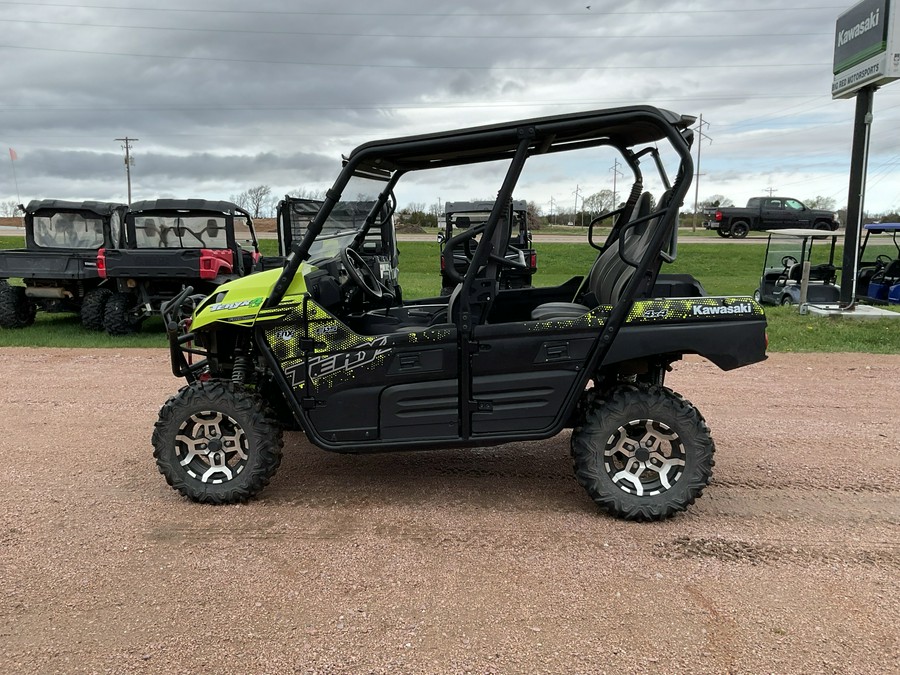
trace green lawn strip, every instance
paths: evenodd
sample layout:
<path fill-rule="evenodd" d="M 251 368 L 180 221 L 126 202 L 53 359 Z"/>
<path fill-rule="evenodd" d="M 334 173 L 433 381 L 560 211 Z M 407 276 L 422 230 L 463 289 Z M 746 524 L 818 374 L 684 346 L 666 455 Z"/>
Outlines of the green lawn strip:
<path fill-rule="evenodd" d="M 835 352 L 900 353 L 900 320 L 875 319 L 867 320 L 799 315 L 795 308 L 768 307 L 770 351 L 783 352 Z M 663 272 L 690 273 L 698 277 L 710 295 L 751 295 L 758 284 L 766 244 L 692 244 L 688 242 L 680 245 L 676 264 L 663 266 Z M 166 344 L 160 319 L 147 320 L 137 335 L 115 338 L 83 329 L 77 316 L 70 314 L 47 314 L 39 311 L 35 326 L 20 330 L 0 329 L 0 346 L 67 347 L 162 347 Z M 400 242 L 401 285 L 406 299 L 436 296 L 440 288 L 439 249 L 437 242 Z M 537 247 L 539 271 L 535 278 L 536 285 L 545 286 L 558 285 L 572 277 L 586 274 L 597 253 L 584 243 L 542 243 Z M 21 245 L 21 238 L 2 237 L 0 246 L 14 248 Z M 278 244 L 272 240 L 262 240 L 263 252 L 274 256 Z"/>

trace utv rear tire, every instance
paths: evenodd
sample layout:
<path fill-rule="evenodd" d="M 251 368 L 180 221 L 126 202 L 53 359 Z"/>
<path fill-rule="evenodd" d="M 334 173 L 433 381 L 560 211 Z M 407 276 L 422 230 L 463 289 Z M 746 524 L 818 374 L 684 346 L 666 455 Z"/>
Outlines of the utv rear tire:
<path fill-rule="evenodd" d="M 578 481 L 598 505 L 619 518 L 642 521 L 663 519 L 687 508 L 701 495 L 711 477 L 715 447 L 708 428 L 702 416 L 686 399 L 663 387 L 639 388 L 624 386 L 612 390 L 587 413 L 584 424 L 573 431 L 571 445 L 575 473 Z"/>
<path fill-rule="evenodd" d="M 226 380 L 211 380 L 206 382 L 196 382 L 183 388 L 162 406 L 152 437 L 157 466 L 170 486 L 192 501 L 211 504 L 229 504 L 245 502 L 253 497 L 267 485 L 280 464 L 283 444 L 282 431 L 261 397 L 241 386 Z"/>
<path fill-rule="evenodd" d="M 31 299 L 25 295 L 26 287 L 9 285 L 5 280 L 0 280 L 0 326 L 7 328 L 22 328 L 32 325 L 35 320 L 37 308 Z"/>
<path fill-rule="evenodd" d="M 131 317 L 130 310 L 134 304 L 134 295 L 127 293 L 113 293 L 106 304 L 103 316 L 103 327 L 108 334 L 115 336 L 129 335 L 134 333 L 140 328 L 141 320 Z"/>
<path fill-rule="evenodd" d="M 733 223 L 731 227 L 730 232 L 731 237 L 738 239 L 741 239 L 746 237 L 750 229 L 749 224 L 744 221 L 738 221 Z"/>
<path fill-rule="evenodd" d="M 113 293 L 109 288 L 97 288 L 88 292 L 84 297 L 82 301 L 81 310 L 80 314 L 83 327 L 89 330 L 100 331 L 104 329 L 104 315 L 107 303 Z"/>

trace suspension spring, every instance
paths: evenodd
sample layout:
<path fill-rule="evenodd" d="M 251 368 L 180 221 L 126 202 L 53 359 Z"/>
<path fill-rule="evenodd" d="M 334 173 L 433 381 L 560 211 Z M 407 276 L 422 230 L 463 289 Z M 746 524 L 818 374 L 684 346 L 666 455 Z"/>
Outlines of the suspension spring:
<path fill-rule="evenodd" d="M 245 381 L 252 365 L 251 359 L 247 356 L 239 353 L 235 358 L 232 373 L 232 382 L 236 384 L 243 384 Z"/>

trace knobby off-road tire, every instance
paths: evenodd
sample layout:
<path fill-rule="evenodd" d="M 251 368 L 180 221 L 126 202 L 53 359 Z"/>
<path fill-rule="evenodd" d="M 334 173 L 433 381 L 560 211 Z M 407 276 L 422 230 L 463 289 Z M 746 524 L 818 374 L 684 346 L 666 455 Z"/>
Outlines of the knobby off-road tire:
<path fill-rule="evenodd" d="M 641 387 L 623 386 L 615 389 L 596 403 L 587 414 L 583 425 L 573 430 L 571 446 L 576 478 L 596 503 L 614 516 L 630 520 L 661 520 L 686 509 L 700 496 L 711 479 L 715 447 L 705 420 L 688 400 L 664 387 Z"/>
<path fill-rule="evenodd" d="M 113 293 L 110 289 L 104 288 L 97 288 L 86 293 L 82 301 L 80 316 L 83 327 L 89 330 L 99 331 L 104 329 L 104 316 L 107 303 Z"/>
<path fill-rule="evenodd" d="M 244 502 L 253 497 L 267 485 L 281 462 L 283 441 L 281 428 L 261 398 L 244 387 L 225 380 L 212 380 L 188 385 L 162 405 L 152 438 L 157 466 L 170 486 L 192 501 L 213 504 L 230 504 Z"/>
<path fill-rule="evenodd" d="M 116 336 L 133 334 L 138 330 L 142 321 L 131 318 L 129 310 L 133 308 L 134 298 L 130 293 L 113 293 L 108 299 L 104 310 L 102 326 L 108 334 Z"/>
<path fill-rule="evenodd" d="M 26 296 L 24 286 L 11 286 L 4 280 L 0 280 L 0 326 L 7 328 L 22 328 L 32 325 L 35 320 L 37 308 L 31 299 Z"/>
<path fill-rule="evenodd" d="M 733 223 L 731 227 L 730 232 L 731 237 L 739 239 L 745 238 L 749 232 L 750 228 L 748 223 L 744 221 L 738 221 Z"/>

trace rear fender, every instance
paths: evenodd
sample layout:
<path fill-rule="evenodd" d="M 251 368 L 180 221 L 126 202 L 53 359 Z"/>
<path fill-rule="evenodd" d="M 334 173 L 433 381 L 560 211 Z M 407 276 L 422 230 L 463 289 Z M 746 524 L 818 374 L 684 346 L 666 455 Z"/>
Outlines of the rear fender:
<path fill-rule="evenodd" d="M 767 344 L 765 315 L 761 305 L 750 298 L 725 298 L 705 297 L 689 299 L 661 299 L 636 302 L 601 365 L 601 369 L 630 361 L 655 359 L 662 355 L 677 358 L 684 354 L 692 353 L 703 356 L 725 371 L 765 360 Z"/>

